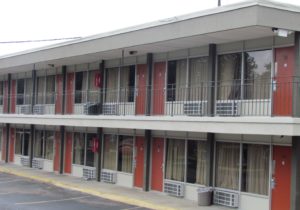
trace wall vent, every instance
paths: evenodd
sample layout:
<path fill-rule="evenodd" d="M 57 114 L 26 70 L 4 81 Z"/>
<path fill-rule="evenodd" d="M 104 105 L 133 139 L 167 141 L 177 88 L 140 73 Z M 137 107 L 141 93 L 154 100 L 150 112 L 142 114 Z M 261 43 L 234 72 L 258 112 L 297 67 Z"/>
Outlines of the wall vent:
<path fill-rule="evenodd" d="M 184 187 L 183 183 L 171 181 L 169 180 L 165 180 L 164 185 L 164 192 L 172 196 L 181 197 L 185 196 L 184 195 Z"/>
<path fill-rule="evenodd" d="M 214 204 L 216 204 L 231 207 L 238 208 L 239 204 L 239 194 L 234 192 L 220 190 L 216 190 L 215 189 L 213 198 Z"/>

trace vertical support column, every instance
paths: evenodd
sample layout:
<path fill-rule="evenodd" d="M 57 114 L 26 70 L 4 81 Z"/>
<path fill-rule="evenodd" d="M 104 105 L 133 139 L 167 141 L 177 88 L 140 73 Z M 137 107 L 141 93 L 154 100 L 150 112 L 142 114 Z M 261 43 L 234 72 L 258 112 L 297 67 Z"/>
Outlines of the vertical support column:
<path fill-rule="evenodd" d="M 206 148 L 207 150 L 206 157 L 207 163 L 206 161 L 207 166 L 206 177 L 207 183 L 205 183 L 209 186 L 213 186 L 213 175 L 214 157 L 214 153 L 215 137 L 214 133 L 207 133 L 207 144 Z"/>
<path fill-rule="evenodd" d="M 5 163 L 8 163 L 9 161 L 9 144 L 10 140 L 9 142 L 10 138 L 10 124 L 6 124 L 6 142 L 5 147 L 6 145 L 5 150 L 6 150 L 5 155 Z"/>
<path fill-rule="evenodd" d="M 144 149 L 144 173 L 143 182 L 143 190 L 145 191 L 149 191 L 150 187 L 150 166 L 151 148 L 151 143 L 152 135 L 151 130 L 145 130 Z"/>
<path fill-rule="evenodd" d="M 63 82 L 63 86 L 62 84 L 63 88 L 62 93 L 63 93 L 62 100 L 62 110 L 61 108 L 62 112 L 62 116 L 63 114 L 64 116 L 65 112 L 66 107 L 65 109 L 66 96 L 67 98 L 66 93 L 66 81 L 67 77 L 66 74 L 67 66 L 62 66 Z"/>
<path fill-rule="evenodd" d="M 60 144 L 60 159 L 59 163 L 60 167 L 59 169 L 59 173 L 62 174 L 64 173 L 64 153 L 65 137 L 65 126 L 60 126 L 60 136 L 61 134 L 60 139 L 61 139 Z"/>
<path fill-rule="evenodd" d="M 30 125 L 30 132 L 31 136 L 30 134 L 29 149 L 29 165 L 31 169 L 32 167 L 33 156 L 34 140 L 34 135 L 35 137 L 34 132 L 34 125 Z"/>
<path fill-rule="evenodd" d="M 208 67 L 209 75 L 208 100 L 208 114 L 209 116 L 213 116 L 214 115 L 215 105 L 215 85 L 216 87 L 215 81 L 215 77 L 216 59 L 216 44 L 209 44 L 209 48 Z"/>
<path fill-rule="evenodd" d="M 292 103 L 293 111 L 293 117 L 300 117 L 300 108 L 299 110 L 300 104 L 300 92 L 299 90 L 300 86 L 299 82 L 300 84 L 300 32 L 295 32 L 295 66 L 293 74 L 294 75 L 293 80 L 293 105 Z"/>
<path fill-rule="evenodd" d="M 102 154 L 102 147 L 101 149 L 103 138 L 103 133 L 102 128 L 98 128 L 97 131 L 98 144 L 97 159 L 96 174 L 97 172 L 97 181 L 100 182 L 101 180 L 101 166 L 102 158 L 101 160 Z"/>
<path fill-rule="evenodd" d="M 99 65 L 100 81 L 101 86 L 100 87 L 100 91 L 99 95 L 100 93 L 99 98 L 100 96 L 99 105 L 99 114 L 102 114 L 102 106 L 104 102 L 104 89 L 105 91 L 104 84 L 104 74 L 105 66 L 105 62 L 103 59 Z"/>
<path fill-rule="evenodd" d="M 291 186 L 291 210 L 296 210 L 300 209 L 300 154 L 299 156 L 300 150 L 300 137 L 298 136 L 293 136 L 292 139 L 292 163 Z"/>
<path fill-rule="evenodd" d="M 152 53 L 148 53 L 147 56 L 147 80 L 146 84 L 147 88 L 146 95 L 146 111 L 145 115 L 148 116 L 152 115 L 151 114 L 151 109 L 152 99 L 151 101 L 152 96 L 151 94 L 152 80 L 153 62 L 153 55 Z"/>
<path fill-rule="evenodd" d="M 33 108 L 36 102 L 35 97 L 36 99 L 36 93 L 35 95 L 36 91 L 36 71 L 34 68 L 32 71 L 32 90 L 31 105 L 31 112 L 33 115 Z"/>

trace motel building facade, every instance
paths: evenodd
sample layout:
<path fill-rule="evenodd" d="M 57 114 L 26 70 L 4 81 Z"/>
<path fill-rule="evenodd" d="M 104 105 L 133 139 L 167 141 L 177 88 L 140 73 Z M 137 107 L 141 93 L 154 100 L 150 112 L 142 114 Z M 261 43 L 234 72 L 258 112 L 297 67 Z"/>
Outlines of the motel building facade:
<path fill-rule="evenodd" d="M 7 163 L 104 182 L 145 191 L 156 191 L 166 195 L 176 196 L 180 199 L 197 200 L 197 189 L 203 187 L 213 187 L 215 204 L 242 210 L 300 210 L 300 32 L 300 7 L 263 0 L 246 2 L 221 7 L 67 42 L 0 57 L 0 92 L 1 160 Z"/>

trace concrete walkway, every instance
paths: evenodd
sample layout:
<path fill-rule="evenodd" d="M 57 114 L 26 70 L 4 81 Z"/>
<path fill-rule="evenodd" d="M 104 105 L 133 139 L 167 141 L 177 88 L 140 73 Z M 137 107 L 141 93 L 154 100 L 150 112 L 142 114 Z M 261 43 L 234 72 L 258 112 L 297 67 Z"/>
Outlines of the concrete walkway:
<path fill-rule="evenodd" d="M 202 210 L 227 210 L 231 208 L 227 208 L 219 206 L 201 207 L 197 206 L 197 203 L 195 202 L 183 199 L 171 197 L 161 193 L 150 191 L 152 192 L 145 192 L 137 189 L 121 187 L 116 185 L 93 181 L 86 181 L 80 178 L 64 175 L 59 175 L 55 173 L 51 172 L 47 172 L 35 169 L 18 166 L 11 164 L 0 163 L 0 172 L 8 173 L 23 177 L 29 178 L 35 180 L 46 183 L 52 184 L 56 186 L 86 193 L 115 201 L 123 202 L 128 204 L 135 205 L 152 209 L 163 210 L 195 210 L 193 209 Z"/>

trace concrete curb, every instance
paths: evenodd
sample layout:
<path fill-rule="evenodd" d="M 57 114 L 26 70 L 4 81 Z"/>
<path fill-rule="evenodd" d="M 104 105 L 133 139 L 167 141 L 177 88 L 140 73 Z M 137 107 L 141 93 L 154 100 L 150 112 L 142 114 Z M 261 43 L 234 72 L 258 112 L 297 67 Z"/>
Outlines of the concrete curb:
<path fill-rule="evenodd" d="M 0 172 L 6 173 L 18 176 L 45 183 L 51 184 L 58 187 L 62 188 L 76 191 L 88 194 L 107 199 L 114 201 L 125 203 L 130 205 L 134 205 L 151 209 L 162 210 L 180 210 L 175 208 L 154 204 L 149 202 L 120 195 L 102 192 L 87 188 L 83 188 L 75 185 L 69 184 L 64 183 L 50 178 L 45 178 L 20 172 L 16 170 L 0 167 Z"/>

